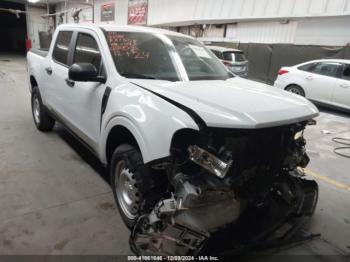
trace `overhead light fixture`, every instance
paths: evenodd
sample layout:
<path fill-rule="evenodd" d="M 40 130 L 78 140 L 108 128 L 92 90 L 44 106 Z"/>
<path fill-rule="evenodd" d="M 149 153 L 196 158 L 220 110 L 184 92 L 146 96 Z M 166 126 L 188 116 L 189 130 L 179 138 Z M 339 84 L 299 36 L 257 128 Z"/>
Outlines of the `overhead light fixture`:
<path fill-rule="evenodd" d="M 41 0 L 28 0 L 28 2 L 32 3 L 36 3 L 40 1 Z"/>

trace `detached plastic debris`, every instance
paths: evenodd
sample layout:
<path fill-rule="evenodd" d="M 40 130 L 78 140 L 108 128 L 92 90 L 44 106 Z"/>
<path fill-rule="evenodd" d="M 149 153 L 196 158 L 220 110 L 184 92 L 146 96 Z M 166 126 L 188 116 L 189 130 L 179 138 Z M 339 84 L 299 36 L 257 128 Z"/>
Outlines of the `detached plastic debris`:
<path fill-rule="evenodd" d="M 328 130 L 322 130 L 321 133 L 324 134 L 332 134 L 332 132 Z"/>

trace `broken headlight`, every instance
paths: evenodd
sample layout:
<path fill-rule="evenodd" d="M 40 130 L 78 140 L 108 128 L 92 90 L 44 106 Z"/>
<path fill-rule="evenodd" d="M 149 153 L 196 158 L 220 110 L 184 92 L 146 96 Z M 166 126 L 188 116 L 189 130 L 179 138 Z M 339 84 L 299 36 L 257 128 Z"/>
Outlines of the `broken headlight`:
<path fill-rule="evenodd" d="M 297 140 L 303 137 L 303 130 L 300 131 L 295 133 L 294 136 L 294 140 Z"/>
<path fill-rule="evenodd" d="M 214 155 L 203 149 L 195 145 L 190 145 L 188 148 L 189 156 L 190 160 L 194 162 L 220 178 L 224 178 L 226 175 L 233 162 L 232 160 L 231 160 L 227 162 L 223 161 Z"/>

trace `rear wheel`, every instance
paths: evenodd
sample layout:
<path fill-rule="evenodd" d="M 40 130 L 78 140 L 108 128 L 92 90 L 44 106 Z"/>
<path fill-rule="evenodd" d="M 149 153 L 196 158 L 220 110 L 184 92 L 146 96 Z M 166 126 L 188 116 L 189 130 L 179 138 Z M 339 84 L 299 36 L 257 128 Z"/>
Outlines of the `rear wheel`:
<path fill-rule="evenodd" d="M 291 85 L 287 87 L 286 86 L 285 90 L 298 95 L 305 97 L 305 93 L 303 89 L 300 86 L 296 85 Z"/>
<path fill-rule="evenodd" d="M 36 126 L 38 130 L 45 132 L 50 131 L 54 127 L 55 121 L 48 113 L 45 109 L 43 105 L 42 101 L 38 87 L 34 87 L 32 92 L 31 101 L 33 119 Z"/>

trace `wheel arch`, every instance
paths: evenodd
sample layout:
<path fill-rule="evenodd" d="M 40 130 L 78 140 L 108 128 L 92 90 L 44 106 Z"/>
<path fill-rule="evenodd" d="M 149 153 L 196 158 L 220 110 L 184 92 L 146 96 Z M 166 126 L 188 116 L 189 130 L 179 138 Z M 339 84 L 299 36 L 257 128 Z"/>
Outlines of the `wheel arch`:
<path fill-rule="evenodd" d="M 30 75 L 30 79 L 29 77 L 30 83 L 30 91 L 32 91 L 34 87 L 38 87 L 38 83 L 34 75 Z"/>
<path fill-rule="evenodd" d="M 122 125 L 115 125 L 109 132 L 106 141 L 105 151 L 106 159 L 107 163 L 110 163 L 111 158 L 115 149 L 119 146 L 123 144 L 128 144 L 133 146 L 140 150 L 140 146 L 138 144 L 137 140 L 129 129 Z"/>
<path fill-rule="evenodd" d="M 291 83 L 287 85 L 284 87 L 284 89 L 285 91 L 288 87 L 293 86 L 298 86 L 304 93 L 306 98 L 307 94 L 307 92 L 305 90 L 300 84 L 296 83 Z"/>
<path fill-rule="evenodd" d="M 141 132 L 133 122 L 126 117 L 122 116 L 116 116 L 110 119 L 106 125 L 102 130 L 100 143 L 99 147 L 99 151 L 100 159 L 104 164 L 108 165 L 112 156 L 113 152 L 118 145 L 125 144 L 130 144 L 134 146 L 140 150 L 144 162 L 147 162 L 149 159 L 149 153 Z"/>

